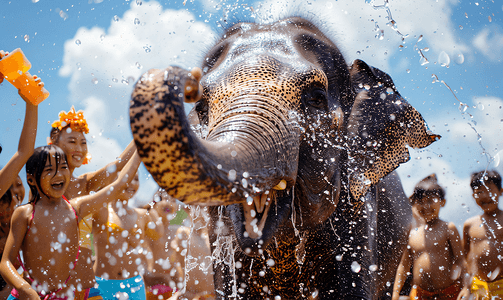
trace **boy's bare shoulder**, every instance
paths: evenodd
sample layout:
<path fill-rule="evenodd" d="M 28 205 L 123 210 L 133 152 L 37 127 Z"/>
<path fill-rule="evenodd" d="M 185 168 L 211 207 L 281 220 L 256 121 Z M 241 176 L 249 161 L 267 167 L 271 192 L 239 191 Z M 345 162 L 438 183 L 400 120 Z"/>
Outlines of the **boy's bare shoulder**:
<path fill-rule="evenodd" d="M 468 219 L 464 222 L 464 229 L 467 229 L 475 225 L 477 225 L 481 223 L 480 219 L 481 217 L 479 214 Z"/>

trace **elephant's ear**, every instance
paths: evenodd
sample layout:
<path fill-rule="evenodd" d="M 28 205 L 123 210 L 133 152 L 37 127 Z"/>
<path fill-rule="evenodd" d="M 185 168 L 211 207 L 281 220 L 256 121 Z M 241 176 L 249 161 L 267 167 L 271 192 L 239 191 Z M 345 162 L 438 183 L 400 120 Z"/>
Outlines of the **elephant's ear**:
<path fill-rule="evenodd" d="M 414 148 L 424 148 L 441 137 L 429 131 L 423 118 L 397 91 L 393 82 L 389 75 L 375 68 L 369 66 L 361 60 L 356 60 L 351 67 L 350 71 L 352 84 L 356 94 L 355 100 L 348 121 L 348 166 L 350 191 L 354 199 L 359 199 L 366 194 L 369 188 L 410 158 L 407 146 Z"/>

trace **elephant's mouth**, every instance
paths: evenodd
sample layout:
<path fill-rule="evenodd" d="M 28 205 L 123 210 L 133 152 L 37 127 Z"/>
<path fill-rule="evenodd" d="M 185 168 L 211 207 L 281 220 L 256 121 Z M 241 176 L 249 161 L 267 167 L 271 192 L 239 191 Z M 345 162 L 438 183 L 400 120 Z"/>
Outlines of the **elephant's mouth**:
<path fill-rule="evenodd" d="M 290 216 L 293 196 L 289 189 L 287 190 L 275 190 L 267 192 L 253 198 L 248 202 L 240 204 L 233 204 L 228 206 L 238 244 L 243 251 L 249 256 L 256 256 L 261 255 L 263 250 L 268 246 L 275 236 L 277 236 L 278 230 Z"/>
<path fill-rule="evenodd" d="M 255 197 L 250 200 L 253 200 L 242 204 L 245 220 L 245 229 L 244 236 L 249 237 L 253 239 L 257 239 L 261 237 L 264 227 L 271 205 L 271 193 L 262 193 L 264 194 Z"/>

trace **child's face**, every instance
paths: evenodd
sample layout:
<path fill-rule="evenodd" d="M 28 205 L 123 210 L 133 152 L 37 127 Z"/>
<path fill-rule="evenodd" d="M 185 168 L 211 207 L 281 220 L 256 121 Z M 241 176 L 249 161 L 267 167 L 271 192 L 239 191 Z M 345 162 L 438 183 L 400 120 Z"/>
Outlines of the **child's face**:
<path fill-rule="evenodd" d="M 413 206 L 413 210 L 415 210 L 415 213 L 425 220 L 426 222 L 430 222 L 434 220 L 438 219 L 440 208 L 444 205 L 444 201 L 440 199 L 437 195 L 433 194 L 423 196 L 421 199 L 416 200 Z"/>
<path fill-rule="evenodd" d="M 473 190 L 473 196 L 477 204 L 482 208 L 485 213 L 491 213 L 498 209 L 498 200 L 501 195 L 502 191 L 492 182 L 485 182 L 485 185 L 482 185 L 477 188 Z"/>
<path fill-rule="evenodd" d="M 40 188 L 42 193 L 51 198 L 61 198 L 66 190 L 70 182 L 70 173 L 67 162 L 65 161 L 63 157 L 60 157 L 60 161 L 56 162 L 55 149 L 51 149 L 40 179 Z"/>
<path fill-rule="evenodd" d="M 77 168 L 81 166 L 88 152 L 87 145 L 87 141 L 83 133 L 74 131 L 68 128 L 66 128 L 61 131 L 58 139 L 55 145 L 59 146 L 65 153 L 67 157 L 68 162 L 68 166 L 73 169 Z"/>

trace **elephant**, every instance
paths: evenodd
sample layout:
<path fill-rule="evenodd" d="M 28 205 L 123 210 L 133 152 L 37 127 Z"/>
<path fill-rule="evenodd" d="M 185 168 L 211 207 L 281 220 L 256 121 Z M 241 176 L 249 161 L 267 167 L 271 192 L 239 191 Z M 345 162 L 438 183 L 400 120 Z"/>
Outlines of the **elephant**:
<path fill-rule="evenodd" d="M 200 68 L 189 70 L 174 66 L 146 71 L 135 85 L 130 101 L 130 125 L 139 154 L 145 166 L 157 183 L 173 197 L 187 204 L 207 205 L 211 217 L 208 227 L 212 247 L 215 292 L 217 299 L 383 299 L 390 296 L 396 268 L 400 260 L 411 215 L 410 205 L 395 169 L 411 158 L 407 147 L 424 148 L 441 137 L 429 131 L 423 118 L 399 93 L 389 75 L 358 60 L 348 65 L 336 45 L 312 22 L 300 17 L 291 17 L 266 24 L 242 22 L 230 26 L 205 56 Z M 186 114 L 183 102 L 195 103 L 191 112 Z"/>

